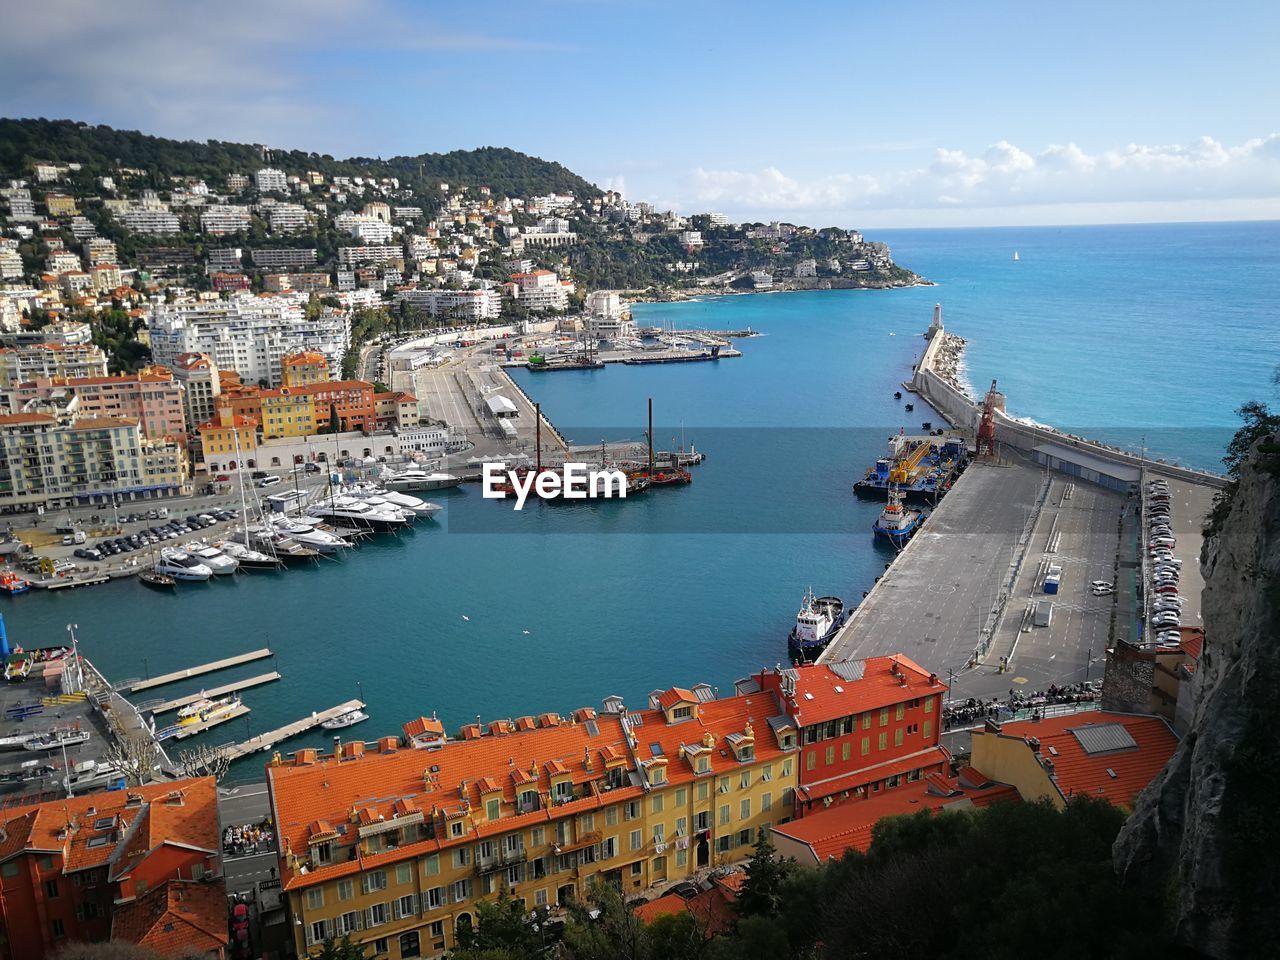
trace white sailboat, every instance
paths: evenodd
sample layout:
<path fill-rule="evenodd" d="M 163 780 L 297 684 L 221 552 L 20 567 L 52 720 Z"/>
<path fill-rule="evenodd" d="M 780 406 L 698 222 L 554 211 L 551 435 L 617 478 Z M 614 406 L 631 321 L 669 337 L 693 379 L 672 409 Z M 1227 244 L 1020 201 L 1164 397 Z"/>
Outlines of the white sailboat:
<path fill-rule="evenodd" d="M 1019 251 L 1015 250 L 1012 259 L 1014 262 L 1018 262 L 1020 259 Z"/>

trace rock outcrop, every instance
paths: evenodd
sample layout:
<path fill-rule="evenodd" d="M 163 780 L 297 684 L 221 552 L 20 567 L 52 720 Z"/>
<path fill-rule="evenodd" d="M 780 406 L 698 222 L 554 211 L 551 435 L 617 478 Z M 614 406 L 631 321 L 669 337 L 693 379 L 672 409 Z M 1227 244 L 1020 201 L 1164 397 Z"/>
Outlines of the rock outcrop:
<path fill-rule="evenodd" d="M 1163 773 L 1143 793 L 1113 848 L 1116 867 L 1125 883 L 1142 885 L 1167 905 L 1176 941 L 1204 956 L 1226 958 L 1280 955 L 1280 909 L 1276 908 L 1280 878 L 1280 683 L 1280 446 L 1274 436 L 1254 445 L 1232 497 L 1229 511 L 1207 539 L 1200 559 L 1206 582 L 1203 602 L 1206 642 L 1195 680 L 1196 705 L 1191 728 Z"/>

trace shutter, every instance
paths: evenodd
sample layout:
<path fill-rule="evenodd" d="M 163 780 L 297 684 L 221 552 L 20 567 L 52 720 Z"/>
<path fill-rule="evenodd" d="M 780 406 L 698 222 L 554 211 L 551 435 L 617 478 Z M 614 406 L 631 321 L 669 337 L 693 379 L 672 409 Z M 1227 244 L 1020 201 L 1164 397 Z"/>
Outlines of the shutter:
<path fill-rule="evenodd" d="M 415 894 L 413 895 L 416 906 L 415 910 L 416 914 L 420 916 L 425 912 L 426 904 L 425 894 Z"/>
<path fill-rule="evenodd" d="M 402 915 L 401 910 L 400 900 L 397 899 L 392 902 L 392 915 L 393 919 L 400 919 Z"/>
<path fill-rule="evenodd" d="M 362 874 L 361 879 L 361 889 L 363 894 L 368 894 L 370 890 L 369 876 L 366 874 Z"/>
<path fill-rule="evenodd" d="M 305 945 L 309 947 L 315 943 L 312 935 L 312 928 L 310 924 L 306 924 L 304 928 Z"/>
<path fill-rule="evenodd" d="M 375 924 L 373 912 L 372 908 L 368 908 L 364 911 L 366 919 L 366 925 L 372 928 Z"/>
<path fill-rule="evenodd" d="M 363 930 L 365 926 L 365 923 L 363 911 L 355 911 L 355 930 Z"/>

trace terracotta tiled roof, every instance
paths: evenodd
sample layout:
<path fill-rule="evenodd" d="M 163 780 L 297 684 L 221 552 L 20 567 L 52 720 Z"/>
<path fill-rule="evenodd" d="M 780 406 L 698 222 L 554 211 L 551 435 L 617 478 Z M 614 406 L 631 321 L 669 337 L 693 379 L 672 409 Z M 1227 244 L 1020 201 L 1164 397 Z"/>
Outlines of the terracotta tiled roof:
<path fill-rule="evenodd" d="M 808 846 L 820 863 L 842 856 L 847 850 L 854 849 L 864 852 L 870 847 L 875 824 L 885 817 L 913 813 L 923 810 L 958 809 L 986 806 L 995 802 L 1018 801 L 1018 793 L 1013 787 L 1003 784 L 989 784 L 985 787 L 970 786 L 958 778 L 942 780 L 946 787 L 942 791 L 923 780 L 892 789 L 863 800 L 853 800 L 775 827 L 773 831 Z"/>
<path fill-rule="evenodd" d="M 442 722 L 434 718 L 419 717 L 404 724 L 402 729 L 405 737 L 410 739 L 427 734 L 438 736 L 444 736 L 444 726 Z"/>
<path fill-rule="evenodd" d="M 676 894 L 669 894 L 636 907 L 635 914 L 648 925 L 662 916 L 678 914 L 686 909 L 696 917 L 710 935 L 717 935 L 731 928 L 736 921 L 737 915 L 733 905 L 738 887 L 745 875 L 738 871 L 729 876 L 738 878 L 735 883 L 724 883 L 719 881 L 711 887 L 686 900 Z"/>
<path fill-rule="evenodd" d="M 1038 739 L 1042 756 L 1052 761 L 1058 789 L 1066 799 L 1080 794 L 1106 798 L 1117 804 L 1131 805 L 1138 795 L 1163 768 L 1177 747 L 1178 738 L 1163 718 L 1153 716 L 1099 712 L 1064 716 L 1040 721 L 1021 721 L 1002 724 L 1001 736 Z M 1080 733 L 1086 737 L 1109 725 L 1121 725 L 1133 741 L 1133 746 L 1090 753 L 1081 744 Z"/>
<path fill-rule="evenodd" d="M 140 944 L 166 957 L 195 956 L 224 950 L 228 943 L 226 890 L 222 882 L 191 882 L 171 880 L 140 898 L 115 909 L 112 921 L 112 938 Z"/>
<path fill-rule="evenodd" d="M 1199 660 L 1202 652 L 1204 637 L 1203 628 L 1193 627 L 1183 627 L 1180 631 L 1182 637 L 1180 645 L 1185 653 L 1195 661 Z"/>
<path fill-rule="evenodd" d="M 943 693 L 947 687 L 942 681 L 907 657 L 900 655 L 873 657 L 862 661 L 862 675 L 860 679 L 851 680 L 843 678 L 828 665 L 808 665 L 792 668 L 796 674 L 795 689 L 796 719 L 803 725 L 818 723 L 880 708 L 927 695 Z M 899 673 L 892 672 L 896 665 Z"/>
<path fill-rule="evenodd" d="M 672 687 L 661 694 L 658 699 L 658 704 L 661 709 L 668 710 L 678 704 L 685 703 L 696 704 L 699 700 L 692 692 L 684 688 Z"/>
<path fill-rule="evenodd" d="M 7 414 L 5 415 L 0 415 L 0 425 L 46 424 L 54 424 L 58 421 L 52 416 L 41 414 Z"/>
<path fill-rule="evenodd" d="M 796 792 L 805 799 L 815 800 L 897 775 L 901 776 L 915 770 L 947 763 L 951 756 L 944 747 L 935 745 L 907 756 L 864 767 L 845 774 L 797 787 Z"/>

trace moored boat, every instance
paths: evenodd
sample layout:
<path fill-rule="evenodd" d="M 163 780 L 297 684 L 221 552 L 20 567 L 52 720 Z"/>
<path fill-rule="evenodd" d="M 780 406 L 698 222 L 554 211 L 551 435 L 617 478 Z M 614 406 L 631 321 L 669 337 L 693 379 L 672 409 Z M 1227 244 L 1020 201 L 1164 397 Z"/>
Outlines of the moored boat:
<path fill-rule="evenodd" d="M 921 511 L 908 509 L 904 505 L 904 498 L 898 490 L 891 488 L 887 494 L 887 503 L 881 514 L 874 523 L 872 528 L 875 536 L 885 538 L 898 545 L 905 543 L 918 528 L 923 519 Z"/>
<path fill-rule="evenodd" d="M 87 742 L 90 738 L 89 731 L 76 726 L 71 728 L 49 730 L 45 733 L 27 740 L 23 745 L 24 749 L 32 751 L 51 750 L 78 745 Z"/>
<path fill-rule="evenodd" d="M 391 491 L 406 493 L 444 489 L 455 487 L 461 484 L 461 478 L 451 474 L 442 472 L 428 472 L 419 468 L 410 468 L 395 474 L 385 474 L 379 478 L 382 485 Z"/>
<path fill-rule="evenodd" d="M 241 543 L 234 541 L 226 541 L 219 544 L 220 549 L 229 556 L 233 557 L 239 562 L 239 569 L 247 571 L 260 570 L 275 570 L 280 568 L 282 563 L 276 556 L 255 550 Z"/>
<path fill-rule="evenodd" d="M 176 579 L 168 574 L 161 573 L 155 570 L 143 570 L 138 575 L 139 582 L 155 589 L 170 590 L 176 587 Z"/>
<path fill-rule="evenodd" d="M 796 623 L 788 638 L 788 651 L 791 662 L 813 662 L 828 645 L 845 620 L 844 603 L 840 598 L 832 596 L 815 597 L 810 589 L 805 595 L 796 618 Z"/>
<path fill-rule="evenodd" d="M 191 555 L 182 550 L 172 549 L 166 549 L 161 551 L 160 559 L 154 568 L 158 572 L 173 577 L 177 580 L 190 581 L 207 581 L 212 577 L 213 573 L 210 567 Z"/>
<path fill-rule="evenodd" d="M 0 592 L 3 592 L 11 596 L 15 596 L 26 592 L 31 589 L 31 582 L 24 578 L 13 572 L 6 572 L 0 576 Z"/>
<path fill-rule="evenodd" d="M 232 574 L 237 570 L 239 563 L 235 558 L 227 555 L 215 546 L 199 543 L 188 543 L 182 548 L 210 569 L 214 575 L 227 575 Z"/>
<path fill-rule="evenodd" d="M 325 721 L 321 724 L 322 728 L 327 730 L 342 729 L 363 721 L 369 719 L 368 714 L 362 710 L 357 708 L 344 713 Z"/>

